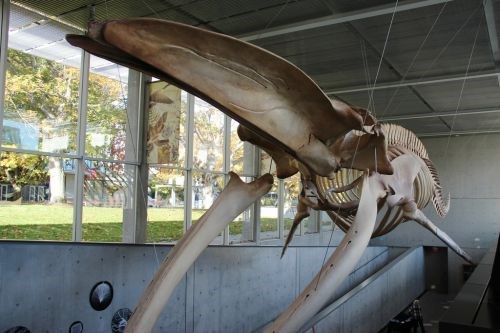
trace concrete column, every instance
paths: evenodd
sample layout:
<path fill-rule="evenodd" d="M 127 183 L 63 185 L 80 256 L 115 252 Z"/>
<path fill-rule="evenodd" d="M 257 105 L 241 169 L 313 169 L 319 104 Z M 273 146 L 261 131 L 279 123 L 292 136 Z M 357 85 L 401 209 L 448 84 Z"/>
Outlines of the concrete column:
<path fill-rule="evenodd" d="M 184 194 L 184 233 L 191 227 L 192 223 L 192 199 L 193 195 L 192 188 L 192 179 L 193 157 L 193 152 L 194 150 L 193 146 L 194 120 L 194 112 L 195 98 L 192 94 L 188 94 L 187 104 L 186 125 L 185 123 L 186 133 L 186 145 L 185 166 L 185 170 L 184 177 L 185 175 Z"/>
<path fill-rule="evenodd" d="M 147 152 L 144 145 L 147 133 L 146 129 L 148 122 L 146 108 L 146 96 L 147 92 L 146 85 L 147 78 L 142 74 L 136 71 L 130 70 L 128 81 L 127 116 L 125 158 L 126 162 L 133 162 L 136 164 L 125 164 L 125 175 L 128 183 L 127 192 L 127 199 L 123 212 L 122 241 L 129 243 L 145 243 L 147 239 L 146 234 L 147 218 L 148 171 L 147 156 Z"/>
<path fill-rule="evenodd" d="M 285 189 L 284 180 L 282 179 L 278 179 L 278 237 L 280 240 L 284 240 L 284 231 L 285 227 L 284 222 L 284 213 L 285 193 Z"/>
<path fill-rule="evenodd" d="M 255 168 L 254 158 L 256 148 L 251 144 L 245 141 L 243 144 L 244 153 L 243 154 L 243 175 L 256 175 Z M 243 213 L 243 226 L 241 238 L 241 241 L 245 242 L 248 241 L 254 241 L 254 229 L 255 227 L 253 221 L 254 221 L 253 216 L 253 204 L 250 208 Z"/>
<path fill-rule="evenodd" d="M 260 245 L 261 223 L 260 213 L 261 207 L 261 203 L 260 199 L 256 200 L 251 208 L 253 225 L 253 241 L 258 245 Z M 254 146 L 254 152 L 255 150 L 254 157 L 254 173 L 257 177 L 261 175 L 261 150 Z"/>
<path fill-rule="evenodd" d="M 224 162 L 223 170 L 224 174 L 224 187 L 229 181 L 229 176 L 228 174 L 230 170 L 230 162 L 231 148 L 230 150 L 231 142 L 231 118 L 226 115 L 224 117 Z M 223 245 L 229 245 L 229 225 L 223 230 Z"/>
<path fill-rule="evenodd" d="M 84 159 L 85 151 L 87 116 L 88 88 L 90 60 L 90 54 L 82 50 L 82 56 L 80 70 L 79 97 L 78 111 L 77 156 L 75 178 L 73 221 L 72 236 L 72 240 L 78 242 L 82 240 L 82 224 L 83 202 L 84 173 L 86 168 Z"/>

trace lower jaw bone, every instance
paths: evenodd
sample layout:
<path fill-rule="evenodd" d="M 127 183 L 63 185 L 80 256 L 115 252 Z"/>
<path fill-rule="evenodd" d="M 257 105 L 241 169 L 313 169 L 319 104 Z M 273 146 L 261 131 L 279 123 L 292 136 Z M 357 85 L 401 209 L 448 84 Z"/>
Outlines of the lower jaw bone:
<path fill-rule="evenodd" d="M 311 282 L 293 303 L 270 325 L 265 329 L 265 333 L 278 332 L 298 332 L 302 329 L 308 329 L 304 325 L 327 304 L 335 290 L 351 272 L 361 257 L 368 244 L 375 225 L 377 213 L 377 200 L 385 194 L 377 174 L 370 176 L 365 175 L 359 207 L 355 220 L 351 227 L 329 260 Z"/>
<path fill-rule="evenodd" d="M 201 253 L 221 231 L 250 205 L 269 191 L 273 183 L 273 178 L 269 173 L 250 183 L 245 183 L 234 173 L 230 173 L 230 181 L 207 212 L 188 231 L 167 256 L 169 257 L 161 265 L 150 284 L 142 296 L 137 307 L 126 328 L 125 333 L 144 333 L 151 332 L 159 316 L 175 288 L 190 267 Z"/>

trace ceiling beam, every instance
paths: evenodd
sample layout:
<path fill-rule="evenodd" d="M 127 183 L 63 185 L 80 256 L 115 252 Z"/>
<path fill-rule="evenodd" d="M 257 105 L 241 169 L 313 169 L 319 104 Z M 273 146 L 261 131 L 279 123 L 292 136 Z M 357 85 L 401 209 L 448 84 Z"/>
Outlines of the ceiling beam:
<path fill-rule="evenodd" d="M 41 21 L 42 24 L 47 23 L 46 20 L 49 19 L 60 23 L 67 26 L 75 29 L 81 32 L 85 32 L 86 30 L 86 26 L 85 28 L 69 22 L 61 17 L 61 15 L 56 16 L 47 14 L 33 7 L 25 5 L 20 1 L 10 1 L 11 4 L 15 5 L 44 17 Z M 83 7 L 79 7 L 75 10 L 80 10 L 84 9 L 89 10 L 90 8 L 89 6 L 85 6 Z M 38 23 L 34 22 L 30 24 L 36 24 Z M 22 30 L 25 27 L 21 27 Z"/>
<path fill-rule="evenodd" d="M 494 5 L 492 0 L 483 0 L 483 9 L 485 17 L 490 46 L 494 62 L 496 63 L 500 62 L 500 49 L 498 39 L 494 9 Z M 500 76 L 498 76 L 498 82 L 500 87 Z"/>
<path fill-rule="evenodd" d="M 485 0 L 483 3 L 484 15 L 485 15 L 487 31 L 488 31 L 489 41 L 491 49 L 492 54 L 495 61 L 496 62 L 500 61 L 500 50 L 499 45 L 496 25 L 495 20 L 494 6 L 492 0 Z"/>
<path fill-rule="evenodd" d="M 406 120 L 423 119 L 441 117 L 465 116 L 470 115 L 479 115 L 500 113 L 500 109 L 477 109 L 473 110 L 464 110 L 455 112 L 455 111 L 440 112 L 436 112 L 421 114 L 410 114 L 406 115 L 390 116 L 382 117 L 377 120 L 382 121 L 399 121 Z"/>
<path fill-rule="evenodd" d="M 369 87 L 365 85 L 361 86 L 354 86 L 329 90 L 325 90 L 325 94 L 330 95 L 357 92 L 395 88 L 411 86 L 425 85 L 449 82 L 473 79 L 477 79 L 491 77 L 497 77 L 500 73 L 500 69 L 495 69 L 491 70 L 484 70 L 469 72 L 467 75 L 463 73 L 439 76 L 431 76 L 424 79 L 421 78 L 377 84 L 375 87 Z"/>
<path fill-rule="evenodd" d="M 421 138 L 430 137 L 443 137 L 456 136 L 469 135 L 490 134 L 498 134 L 500 133 L 500 129 L 487 129 L 483 130 L 479 130 L 463 131 L 439 132 L 419 133 L 416 133 L 417 136 Z"/>
<path fill-rule="evenodd" d="M 369 18 L 378 16 L 391 14 L 394 12 L 401 12 L 448 2 L 454 0 L 408 0 L 406 1 L 401 1 L 395 9 L 395 4 L 387 4 L 344 13 L 325 16 L 320 18 L 303 21 L 262 30 L 238 36 L 239 39 L 246 41 L 251 41 L 271 37 L 317 28 Z"/>

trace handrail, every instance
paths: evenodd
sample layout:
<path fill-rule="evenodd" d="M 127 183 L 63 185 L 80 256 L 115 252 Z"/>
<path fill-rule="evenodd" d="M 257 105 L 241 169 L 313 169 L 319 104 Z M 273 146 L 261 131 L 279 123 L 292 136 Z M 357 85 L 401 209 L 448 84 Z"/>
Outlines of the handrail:
<path fill-rule="evenodd" d="M 326 317 L 336 309 L 346 302 L 351 298 L 362 290 L 367 287 L 381 276 L 390 270 L 403 260 L 410 255 L 415 251 L 421 247 L 419 246 L 410 248 L 398 256 L 393 260 L 383 267 L 383 268 L 376 272 L 344 295 L 337 299 L 327 306 L 313 317 L 301 328 L 300 332 L 306 331 L 315 325 Z"/>
<path fill-rule="evenodd" d="M 307 330 L 323 319 L 353 296 L 373 282 L 376 278 L 380 276 L 389 270 L 421 246 L 409 248 L 385 265 L 385 266 L 370 276 L 355 287 L 342 296 L 335 300 L 331 303 L 323 308 L 320 312 L 310 319 L 302 328 L 300 332 L 306 331 Z M 274 321 L 274 319 L 260 326 L 251 332 L 255 333 L 260 332 L 266 327 Z M 377 255 L 377 257 L 390 250 L 388 249 Z"/>
<path fill-rule="evenodd" d="M 441 318 L 439 324 L 439 328 L 440 332 L 454 332 L 458 331 L 469 332 L 476 332 L 480 329 L 485 332 L 498 332 L 499 325 L 496 319 L 498 317 L 496 307 L 499 307 L 491 297 L 491 282 L 493 278 L 492 273 L 496 258 L 500 254 L 499 238 L 484 256 L 475 268 L 473 273 L 467 280 L 459 291 L 450 307 Z"/>

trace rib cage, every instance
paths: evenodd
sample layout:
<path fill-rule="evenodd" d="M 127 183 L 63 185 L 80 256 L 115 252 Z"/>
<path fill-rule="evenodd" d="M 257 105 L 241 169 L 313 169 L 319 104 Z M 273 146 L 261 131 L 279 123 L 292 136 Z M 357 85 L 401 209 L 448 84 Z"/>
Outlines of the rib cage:
<path fill-rule="evenodd" d="M 440 184 L 438 173 L 434 165 L 430 159 L 424 145 L 423 144 L 414 133 L 407 129 L 395 124 L 382 124 L 382 130 L 385 134 L 389 149 L 389 159 L 391 160 L 400 155 L 398 154 L 393 157 L 390 155 L 403 148 L 410 151 L 420 157 L 424 162 L 431 175 L 433 188 L 433 195 L 432 199 L 436 212 L 442 217 L 446 216 L 449 210 L 450 204 L 449 194 L 446 200 L 443 198 L 442 187 Z"/>
<path fill-rule="evenodd" d="M 426 165 L 430 172 L 434 182 L 434 194 L 432 200 L 437 213 L 442 217 L 446 216 L 449 210 L 450 206 L 450 195 L 449 192 L 446 201 L 443 197 L 442 188 L 439 181 L 439 177 L 436 169 L 434 165 L 431 160 L 427 159 L 423 159 Z"/>
<path fill-rule="evenodd" d="M 381 124 L 381 129 L 385 135 L 387 144 L 389 148 L 402 148 L 413 153 L 423 159 L 429 159 L 428 154 L 423 144 L 420 140 L 414 133 L 407 129 L 395 124 L 383 123 L 385 124 Z M 390 158 L 391 161 L 394 158 Z"/>
<path fill-rule="evenodd" d="M 423 208 L 432 200 L 437 213 L 442 217 L 446 215 L 449 209 L 449 198 L 444 200 L 437 170 L 430 159 L 424 145 L 414 133 L 398 125 L 392 124 L 382 124 L 381 129 L 385 135 L 388 146 L 387 150 L 388 156 L 391 161 L 401 155 L 411 153 L 421 158 L 425 165 L 418 174 L 414 182 L 414 199 L 419 209 Z M 332 205 L 351 202 L 359 200 L 361 194 L 362 182 L 358 183 L 350 189 L 349 184 L 353 184 L 358 178 L 363 176 L 363 172 L 353 169 L 341 168 L 332 180 L 325 177 L 316 176 L 316 183 L 320 195 Z M 372 237 L 381 236 L 391 231 L 400 223 L 404 221 L 402 208 L 398 207 L 389 208 L 383 200 L 379 205 L 377 224 L 373 233 Z M 334 222 L 345 232 L 349 229 L 353 222 L 356 214 L 356 209 L 338 209 L 327 212 Z M 349 188 L 344 191 L 334 190 L 344 187 Z"/>

